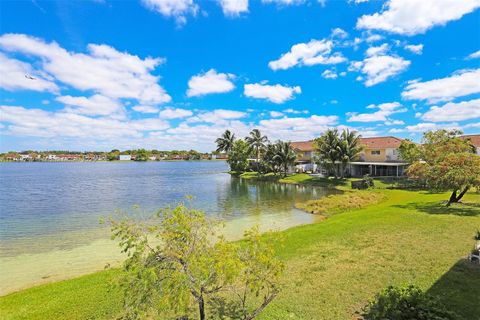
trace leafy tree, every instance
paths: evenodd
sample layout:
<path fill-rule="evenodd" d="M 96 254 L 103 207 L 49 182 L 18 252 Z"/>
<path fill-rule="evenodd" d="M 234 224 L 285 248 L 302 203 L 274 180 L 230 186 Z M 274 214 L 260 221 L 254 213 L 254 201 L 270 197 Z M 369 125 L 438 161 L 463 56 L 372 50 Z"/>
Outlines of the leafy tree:
<path fill-rule="evenodd" d="M 344 177 L 347 164 L 353 160 L 358 157 L 363 148 L 361 144 L 360 137 L 356 132 L 345 129 L 341 134 L 339 140 L 339 159 L 342 165 L 341 175 L 342 179 Z"/>
<path fill-rule="evenodd" d="M 208 318 L 225 315 L 223 311 L 226 305 L 236 314 L 231 318 L 248 320 L 256 318 L 279 292 L 278 280 L 283 269 L 282 263 L 277 260 L 271 242 L 266 242 L 255 228 L 245 233 L 246 239 L 241 244 L 228 242 L 217 233 L 219 224 L 207 218 L 204 213 L 181 204 L 174 208 L 160 210 L 154 219 L 144 222 L 139 222 L 129 218 L 117 221 L 111 220 L 113 238 L 118 239 L 122 249 L 128 256 L 124 264 L 125 276 L 123 280 L 125 317 L 129 319 L 151 318 L 174 319 L 207 319 L 207 313 L 212 314 Z"/>
<path fill-rule="evenodd" d="M 439 130 L 437 131 L 425 132 L 422 145 L 417 145 L 407 142 L 403 143 L 399 149 L 401 158 L 412 162 L 407 170 L 407 174 L 410 178 L 415 179 L 420 181 L 432 189 L 442 191 L 451 190 L 452 193 L 446 205 L 460 201 L 466 192 L 473 186 L 480 186 L 480 158 L 473 153 L 473 148 L 469 141 L 457 137 L 462 133 L 457 130 Z"/>
<path fill-rule="evenodd" d="M 228 129 L 222 135 L 221 137 L 216 139 L 217 148 L 216 152 L 226 152 L 227 154 L 232 150 L 234 142 L 235 142 L 235 134 L 231 133 Z"/>
<path fill-rule="evenodd" d="M 278 158 L 275 158 L 278 152 L 278 144 L 272 144 L 270 143 L 266 145 L 265 152 L 262 161 L 263 167 L 264 167 L 269 171 L 274 173 L 275 174 L 279 171 L 280 167 L 280 162 L 279 164 Z"/>
<path fill-rule="evenodd" d="M 328 168 L 331 173 L 332 171 L 336 179 L 337 177 L 337 172 L 335 163 L 340 159 L 340 151 L 339 134 L 337 129 L 328 129 L 318 138 L 314 140 L 314 144 L 317 154 L 319 158 L 320 162 Z"/>
<path fill-rule="evenodd" d="M 147 150 L 143 149 L 139 149 L 135 151 L 135 161 L 147 161 L 148 159 L 148 154 Z"/>
<path fill-rule="evenodd" d="M 243 140 L 237 140 L 233 142 L 233 146 L 230 152 L 228 157 L 227 162 L 230 166 L 230 170 L 235 171 L 242 172 L 246 170 L 248 166 L 248 159 L 250 155 L 250 148 L 247 142 Z"/>
<path fill-rule="evenodd" d="M 276 153 L 273 159 L 277 161 L 277 162 L 283 169 L 284 176 L 288 175 L 287 174 L 288 168 L 289 165 L 293 165 L 295 161 L 296 157 L 296 155 L 291 146 L 289 142 L 278 141 L 276 144 L 277 145 L 276 149 Z"/>
<path fill-rule="evenodd" d="M 254 153 L 256 158 L 257 168 L 258 170 L 258 166 L 261 152 L 265 150 L 266 144 L 268 140 L 267 136 L 262 136 L 261 132 L 257 129 L 253 129 L 248 137 L 246 137 L 246 140 L 249 145 L 251 149 Z"/>
<path fill-rule="evenodd" d="M 363 320 L 383 320 L 387 319 L 404 320 L 453 320 L 460 319 L 460 317 L 446 308 L 446 307 L 433 297 L 425 293 L 415 286 L 409 286 L 405 288 L 399 288 L 390 286 L 374 298 L 363 310 Z"/>

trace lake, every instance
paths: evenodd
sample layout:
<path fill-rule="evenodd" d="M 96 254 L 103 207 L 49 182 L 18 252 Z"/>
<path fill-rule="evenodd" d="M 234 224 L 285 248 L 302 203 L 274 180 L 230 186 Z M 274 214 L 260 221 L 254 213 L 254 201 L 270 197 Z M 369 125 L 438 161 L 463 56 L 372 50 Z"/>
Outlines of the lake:
<path fill-rule="evenodd" d="M 315 222 L 320 218 L 293 208 L 295 203 L 323 196 L 331 192 L 324 188 L 290 185 L 267 182 L 250 182 L 228 175 L 228 165 L 222 161 L 180 161 L 176 162 L 102 162 L 44 163 L 1 163 L 0 169 L 0 295 L 37 284 L 63 279 L 103 269 L 106 264 L 117 265 L 123 258 L 116 243 L 109 239 L 109 229 L 99 223 L 101 218 L 120 213 L 148 216 L 160 208 L 185 201 L 185 196 L 194 196 L 189 205 L 204 210 L 208 215 L 226 220 L 225 235 L 231 239 L 238 239 L 247 228 L 257 225 L 263 230 L 273 229 L 277 230 Z"/>

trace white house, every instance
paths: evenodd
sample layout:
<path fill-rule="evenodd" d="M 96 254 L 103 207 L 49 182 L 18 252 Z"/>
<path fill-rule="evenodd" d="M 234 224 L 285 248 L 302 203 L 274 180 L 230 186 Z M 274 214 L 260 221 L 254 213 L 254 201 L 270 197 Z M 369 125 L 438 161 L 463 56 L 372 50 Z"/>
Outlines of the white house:
<path fill-rule="evenodd" d="M 119 155 L 119 160 L 122 161 L 130 161 L 131 159 L 131 155 Z"/>

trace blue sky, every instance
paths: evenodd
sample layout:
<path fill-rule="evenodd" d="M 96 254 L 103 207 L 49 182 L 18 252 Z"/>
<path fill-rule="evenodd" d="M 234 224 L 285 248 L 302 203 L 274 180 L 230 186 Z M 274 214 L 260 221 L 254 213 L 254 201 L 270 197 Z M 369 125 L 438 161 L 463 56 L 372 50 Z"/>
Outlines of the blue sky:
<path fill-rule="evenodd" d="M 419 140 L 423 131 L 441 128 L 458 128 L 467 133 L 480 133 L 480 0 L 392 0 L 388 1 L 228 0 L 211 1 L 173 0 L 107 1 L 2 1 L 0 25 L 0 151 L 32 149 L 107 150 L 114 148 L 197 149 L 205 152 L 214 149 L 214 139 L 226 129 L 231 129 L 241 138 L 253 128 L 259 128 L 272 140 L 281 139 L 294 141 L 314 138 L 330 127 L 352 128 L 364 136 L 392 135 Z"/>

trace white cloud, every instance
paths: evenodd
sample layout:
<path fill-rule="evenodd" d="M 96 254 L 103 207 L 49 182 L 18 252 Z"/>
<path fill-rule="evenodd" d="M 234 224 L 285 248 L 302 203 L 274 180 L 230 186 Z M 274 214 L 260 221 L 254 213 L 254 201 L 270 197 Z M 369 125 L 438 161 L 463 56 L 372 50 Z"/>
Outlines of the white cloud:
<path fill-rule="evenodd" d="M 125 52 L 121 53 L 111 46 L 91 44 L 87 45 L 88 53 L 78 53 L 70 52 L 62 48 L 55 42 L 47 43 L 40 39 L 21 34 L 5 34 L 0 37 L 0 48 L 17 53 L 21 53 L 38 58 L 38 62 L 45 73 L 66 84 L 76 89 L 84 91 L 92 90 L 98 93 L 111 98 L 119 98 L 136 99 L 145 104 L 155 104 L 168 102 L 172 99 L 158 83 L 159 77 L 151 74 L 154 69 L 165 60 L 158 58 L 147 58 L 143 59 Z"/>
<path fill-rule="evenodd" d="M 214 93 L 223 93 L 231 91 L 235 88 L 234 84 L 230 81 L 236 77 L 233 74 L 219 73 L 214 69 L 210 69 L 209 71 L 205 73 L 192 76 L 188 83 L 187 96 L 191 97 L 194 96 L 199 96 Z"/>
<path fill-rule="evenodd" d="M 299 114 L 307 114 L 310 112 L 307 110 L 297 110 L 290 108 L 283 110 L 284 113 Z"/>
<path fill-rule="evenodd" d="M 262 0 L 262 3 L 267 4 L 275 4 L 279 6 L 283 6 L 298 5 L 305 3 L 306 0 Z"/>
<path fill-rule="evenodd" d="M 447 22 L 460 19 L 464 15 L 470 13 L 480 6 L 480 0 L 420 0 L 390 0 L 385 3 L 381 12 L 370 15 L 364 15 L 357 20 L 357 28 L 362 29 L 370 29 L 383 30 L 388 32 L 411 36 L 417 34 L 424 33 L 431 28 L 438 25 L 445 25 Z"/>
<path fill-rule="evenodd" d="M 419 44 L 415 45 L 407 45 L 404 47 L 407 51 L 408 50 L 413 53 L 418 55 L 422 54 L 423 50 L 423 44 Z"/>
<path fill-rule="evenodd" d="M 165 119 L 175 119 L 188 117 L 193 115 L 192 111 L 186 109 L 176 108 L 166 108 L 159 113 L 159 117 Z"/>
<path fill-rule="evenodd" d="M 70 137 L 79 139 L 83 138 L 88 139 L 105 139 L 109 140 L 121 137 L 139 138 L 143 136 L 144 131 L 168 129 L 169 125 L 160 119 L 148 119 L 124 121 L 117 119 L 102 117 L 94 118 L 75 113 L 67 112 L 50 112 L 39 109 L 28 109 L 17 106 L 0 106 L 0 122 L 7 124 L 7 134 L 19 136 L 50 137 Z"/>
<path fill-rule="evenodd" d="M 410 61 L 406 60 L 401 57 L 397 56 L 385 55 L 374 56 L 368 57 L 361 61 L 352 62 L 348 70 L 355 71 L 359 71 L 364 74 L 366 78 L 365 83 L 366 87 L 372 86 L 385 81 L 394 76 L 402 72 L 407 69 L 410 64 Z M 358 79 L 363 81 L 363 76 Z"/>
<path fill-rule="evenodd" d="M 320 64 L 336 64 L 341 63 L 347 60 L 340 52 L 332 52 L 334 45 L 334 41 L 325 39 L 321 40 L 316 40 L 312 39 L 307 43 L 299 43 L 292 46 L 289 52 L 282 54 L 279 59 L 269 62 L 269 67 L 273 70 L 283 70 L 291 68 L 295 66 L 310 66 Z"/>
<path fill-rule="evenodd" d="M 98 115 L 102 116 L 111 115 L 115 114 L 122 117 L 124 116 L 124 111 L 123 107 L 118 100 L 103 96 L 99 94 L 97 94 L 90 97 L 79 96 L 75 97 L 69 95 L 65 96 L 60 96 L 55 99 L 67 106 L 66 111 L 80 114 L 97 116 Z"/>
<path fill-rule="evenodd" d="M 373 35 L 369 35 L 366 39 L 366 42 L 370 43 L 373 42 L 379 41 L 383 39 L 384 37 L 380 35 L 376 34 L 371 34 Z"/>
<path fill-rule="evenodd" d="M 392 125 L 394 122 L 394 120 L 389 119 L 389 116 L 396 113 L 406 112 L 407 110 L 403 108 L 401 104 L 397 102 L 393 102 L 389 103 L 385 103 L 377 105 L 371 105 L 367 106 L 367 109 L 377 109 L 377 111 L 370 113 L 364 113 L 360 114 L 352 112 L 346 114 L 350 117 L 346 120 L 349 122 L 374 122 L 381 121 L 390 122 Z"/>
<path fill-rule="evenodd" d="M 222 8 L 223 12 L 226 16 L 238 16 L 242 13 L 244 13 L 248 12 L 248 7 L 249 1 L 247 0 L 218 0 L 218 1 Z"/>
<path fill-rule="evenodd" d="M 30 64 L 14 59 L 9 58 L 0 52 L 0 88 L 10 91 L 23 90 L 58 92 L 58 87 L 54 82 L 44 78 L 40 75 L 38 71 L 33 70 Z M 29 79 L 25 76 L 28 75 L 33 77 L 36 79 Z"/>
<path fill-rule="evenodd" d="M 270 111 L 270 115 L 272 118 L 276 118 L 284 116 L 284 113 L 276 111 Z"/>
<path fill-rule="evenodd" d="M 414 81 L 408 84 L 402 94 L 402 98 L 409 100 L 426 100 L 432 103 L 443 101 L 448 101 L 458 97 L 474 94 L 480 92 L 480 69 L 474 70 L 463 70 L 449 77 L 422 82 Z"/>
<path fill-rule="evenodd" d="M 437 122 L 461 121 L 480 118 L 480 99 L 475 99 L 473 100 L 456 103 L 449 102 L 442 106 L 432 106 L 429 111 L 422 115 L 422 119 L 426 121 Z"/>
<path fill-rule="evenodd" d="M 338 76 L 336 72 L 332 70 L 331 70 L 328 69 L 324 71 L 321 75 L 323 77 L 327 79 L 336 79 Z"/>
<path fill-rule="evenodd" d="M 274 103 L 279 104 L 283 103 L 293 98 L 294 94 L 300 94 L 302 89 L 298 86 L 291 87 L 287 86 L 283 86 L 278 84 L 274 85 L 270 85 L 261 83 L 257 83 L 253 84 L 244 84 L 244 92 L 245 96 L 250 97 L 262 99 L 266 99 Z"/>
<path fill-rule="evenodd" d="M 157 107 L 145 105 L 139 105 L 132 107 L 132 109 L 137 112 L 144 113 L 158 113 L 159 111 L 159 109 Z"/>
<path fill-rule="evenodd" d="M 155 11 L 167 17 L 173 17 L 178 25 L 185 25 L 188 15 L 196 16 L 199 9 L 198 5 L 192 0 L 141 0 L 145 7 L 153 11 Z"/>
<path fill-rule="evenodd" d="M 367 57 L 382 55 L 386 54 L 389 50 L 390 48 L 388 44 L 386 43 L 383 44 L 379 46 L 369 47 L 366 51 L 366 53 L 365 53 Z"/>
<path fill-rule="evenodd" d="M 475 52 L 474 52 L 467 56 L 467 59 L 473 59 L 480 58 L 480 50 L 479 50 Z"/>
<path fill-rule="evenodd" d="M 447 129 L 449 130 L 454 129 L 458 129 L 460 128 L 458 124 L 459 123 L 445 123 L 441 124 L 437 123 L 417 123 L 419 124 L 406 126 L 405 128 L 395 128 L 388 131 L 391 133 L 398 133 L 402 132 L 417 133 L 422 133 L 427 131 L 431 131 L 443 129 Z"/>
<path fill-rule="evenodd" d="M 203 122 L 215 124 L 219 124 L 227 122 L 227 121 L 239 119 L 247 116 L 247 113 L 240 111 L 221 109 L 217 109 L 215 110 L 199 114 L 193 117 L 187 119 L 187 123 L 194 123 Z"/>

